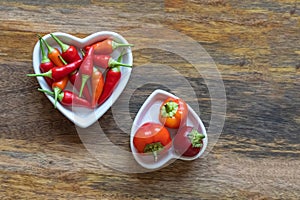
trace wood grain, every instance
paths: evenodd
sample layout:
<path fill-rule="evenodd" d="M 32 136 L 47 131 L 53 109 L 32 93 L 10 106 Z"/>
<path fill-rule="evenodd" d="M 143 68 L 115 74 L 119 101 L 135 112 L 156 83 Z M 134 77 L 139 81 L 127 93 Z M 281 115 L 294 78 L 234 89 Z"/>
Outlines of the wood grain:
<path fill-rule="evenodd" d="M 300 137 L 300 92 L 300 7 L 299 2 L 294 0 L 267 0 L 257 1 L 220 0 L 126 1 L 102 1 L 92 0 L 44 1 L 21 0 L 19 1 L 0 1 L 0 99 L 0 199 L 7 199 L 300 199 Z M 39 87 L 36 79 L 26 77 L 26 73 L 32 73 L 32 49 L 37 40 L 36 35 L 59 31 L 83 37 L 98 31 L 108 30 L 125 34 L 133 28 L 166 28 L 182 33 L 202 45 L 215 62 L 221 75 L 226 89 L 227 103 L 226 122 L 218 142 L 206 157 L 190 162 L 186 162 L 178 160 L 165 168 L 153 172 L 137 174 L 123 173 L 104 165 L 87 150 L 78 134 L 75 126 L 53 107 L 44 95 L 35 90 Z M 190 63 L 176 54 L 158 49 L 150 48 L 133 51 L 135 68 L 146 63 L 159 63 L 171 66 L 182 74 L 189 82 L 195 91 L 198 99 L 190 99 L 191 103 L 195 102 L 200 104 L 201 118 L 207 128 L 210 124 L 211 111 L 211 99 L 203 77 L 195 72 Z M 117 125 L 111 109 L 99 120 L 108 139 L 123 150 L 129 151 L 129 136 Z M 133 92 L 130 101 L 130 118 L 134 118 L 143 102 L 155 88 L 169 89 L 159 84 L 147 84 Z M 148 38 L 131 35 L 124 35 L 130 43 L 150 42 Z M 108 154 L 102 152 L 103 159 L 107 159 Z M 160 41 L 159 32 L 155 40 Z"/>

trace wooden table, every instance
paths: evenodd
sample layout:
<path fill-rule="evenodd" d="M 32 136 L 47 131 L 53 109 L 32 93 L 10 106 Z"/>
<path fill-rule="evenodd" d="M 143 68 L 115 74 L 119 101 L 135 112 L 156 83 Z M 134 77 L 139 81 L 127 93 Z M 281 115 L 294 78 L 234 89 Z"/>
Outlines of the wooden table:
<path fill-rule="evenodd" d="M 1 66 L 0 103 L 1 112 L 0 141 L 0 199 L 7 199 L 300 199 L 300 141 L 299 137 L 300 129 L 300 73 L 300 5 L 294 0 L 250 0 L 240 1 L 236 0 L 162 1 L 104 1 L 90 0 L 44 1 L 24 0 L 20 1 L 0 1 L 0 62 Z M 189 38 L 205 48 L 215 63 L 225 86 L 227 107 L 226 114 L 220 113 L 220 117 L 227 117 L 222 132 L 217 142 L 206 156 L 191 162 L 177 161 L 162 169 L 147 173 L 125 173 L 107 166 L 93 156 L 82 142 L 76 127 L 57 110 L 53 106 L 43 94 L 37 91 L 38 83 L 35 78 L 26 77 L 26 73 L 32 73 L 32 55 L 33 47 L 37 41 L 36 33 L 43 35 L 57 31 L 69 33 L 79 37 L 85 37 L 95 32 L 107 30 L 120 33 L 131 43 L 137 44 L 136 48 L 133 52 L 134 60 L 134 70 L 148 63 L 162 64 L 177 70 L 191 85 L 195 92 L 197 98 L 188 99 L 192 103 L 199 103 L 200 116 L 206 127 L 212 126 L 210 120 L 212 111 L 211 103 L 217 99 L 211 99 L 205 80 L 188 61 L 175 53 L 156 48 L 138 48 L 142 42 L 164 42 L 165 36 L 161 29 L 170 30 Z M 129 151 L 129 136 L 125 133 L 114 119 L 113 111 L 111 108 L 98 122 L 111 142 L 124 151 Z M 132 93 L 129 104 L 130 118 L 134 118 L 143 102 L 154 89 L 169 89 L 160 84 L 145 84 Z M 131 30 L 151 28 L 157 30 L 156 37 L 150 38 L 142 35 L 127 35 Z M 175 36 L 169 35 L 170 40 L 176 40 Z M 177 88 L 169 88 L 170 92 L 174 92 Z M 153 66 L 154 73 L 160 68 Z M 192 53 L 193 49 L 184 49 Z M 173 74 L 165 74 L 172 78 Z"/>

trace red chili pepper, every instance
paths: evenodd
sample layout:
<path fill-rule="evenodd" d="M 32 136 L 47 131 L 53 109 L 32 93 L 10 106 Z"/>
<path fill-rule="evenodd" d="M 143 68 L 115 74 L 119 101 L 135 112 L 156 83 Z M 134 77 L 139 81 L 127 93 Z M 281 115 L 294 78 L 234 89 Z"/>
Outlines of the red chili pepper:
<path fill-rule="evenodd" d="M 53 62 L 48 58 L 45 52 L 42 41 L 40 38 L 39 41 L 42 57 L 40 65 L 40 69 L 42 73 L 46 72 L 53 68 L 54 66 Z M 51 87 L 51 86 L 53 82 L 53 80 L 51 78 L 45 77 L 45 81 L 46 81 L 49 87 Z"/>
<path fill-rule="evenodd" d="M 80 90 L 79 95 L 80 98 L 82 96 L 82 92 L 85 85 L 88 79 L 92 76 L 93 70 L 93 59 L 94 47 L 90 48 L 86 55 L 84 57 L 83 63 L 81 65 L 79 69 L 80 73 L 82 77 L 82 81 Z"/>
<path fill-rule="evenodd" d="M 109 55 L 94 55 L 93 58 L 94 65 L 96 65 L 97 66 L 105 69 L 114 67 L 119 66 L 132 67 L 131 65 L 123 63 L 121 63 L 115 60 Z"/>
<path fill-rule="evenodd" d="M 64 64 L 59 57 L 60 55 L 61 57 L 60 51 L 56 48 L 51 47 L 42 37 L 38 35 L 39 39 L 41 39 L 46 46 L 48 50 L 48 57 L 55 65 L 59 67 L 59 66 L 63 66 Z"/>
<path fill-rule="evenodd" d="M 79 55 L 78 51 L 76 47 L 72 45 L 68 45 L 64 43 L 58 38 L 53 34 L 51 32 L 51 37 L 58 43 L 61 48 L 62 52 L 61 55 L 64 60 L 68 63 L 71 63 L 81 59 Z"/>
<path fill-rule="evenodd" d="M 124 47 L 135 46 L 132 44 L 125 44 L 119 43 L 109 38 L 102 41 L 96 43 L 92 45 L 94 48 L 94 53 L 97 54 L 111 54 L 116 48 L 120 47 Z M 88 46 L 86 49 L 89 48 Z"/>
<path fill-rule="evenodd" d="M 95 107 L 97 104 L 98 100 L 100 97 L 102 93 L 104 84 L 104 79 L 102 73 L 98 69 L 94 67 L 92 77 L 92 107 Z"/>
<path fill-rule="evenodd" d="M 105 82 L 103 87 L 103 91 L 99 99 L 98 100 L 98 105 L 100 105 L 104 102 L 110 97 L 118 83 L 119 83 L 121 76 L 120 66 L 116 66 L 118 67 L 108 68 L 107 74 L 106 72 L 106 77 Z M 118 57 L 117 62 L 121 63 L 123 55 L 121 52 L 121 55 Z"/>
<path fill-rule="evenodd" d="M 66 90 L 58 94 L 58 100 L 63 104 L 61 105 L 68 106 L 73 106 L 80 107 L 91 108 L 91 104 L 85 99 L 79 97 L 71 91 Z M 37 89 L 40 91 L 53 96 L 54 94 L 54 92 L 46 90 L 41 89 Z"/>
<path fill-rule="evenodd" d="M 111 68 L 107 71 L 106 76 L 105 82 L 104 84 L 103 91 L 98 101 L 99 106 L 100 105 L 108 99 L 111 95 L 118 84 L 120 80 L 121 76 L 121 74 L 120 67 L 114 67 L 116 68 Z"/>
<path fill-rule="evenodd" d="M 38 74 L 27 74 L 27 76 L 39 76 L 48 77 L 55 81 L 58 81 L 62 79 L 67 76 L 74 71 L 79 68 L 82 62 L 82 60 L 78 60 L 74 62 L 61 67 L 55 67 L 44 73 Z"/>
<path fill-rule="evenodd" d="M 77 70 L 75 71 L 69 75 L 69 79 L 70 81 L 76 89 L 77 90 L 79 91 L 81 86 L 81 76 L 79 72 L 79 70 Z M 90 103 L 91 99 L 91 95 L 90 93 L 87 85 L 85 85 L 83 89 L 83 95 Z"/>

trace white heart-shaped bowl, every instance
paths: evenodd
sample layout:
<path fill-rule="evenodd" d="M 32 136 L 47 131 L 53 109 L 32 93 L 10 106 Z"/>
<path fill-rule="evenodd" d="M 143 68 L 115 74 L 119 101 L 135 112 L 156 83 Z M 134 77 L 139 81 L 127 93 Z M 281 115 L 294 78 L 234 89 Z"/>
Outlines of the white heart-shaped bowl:
<path fill-rule="evenodd" d="M 82 128 L 86 128 L 94 123 L 108 110 L 117 99 L 120 95 L 124 89 L 130 77 L 132 69 L 127 67 L 121 67 L 121 77 L 120 81 L 110 97 L 100 106 L 94 109 L 95 110 L 81 108 L 71 107 L 66 107 L 59 103 L 57 103 L 57 109 L 66 117 L 70 120 L 76 125 Z M 117 42 L 122 43 L 128 44 L 125 38 L 124 38 L 119 34 L 114 32 L 106 31 L 101 32 L 97 32 L 88 36 L 85 38 L 78 38 L 69 34 L 60 32 L 52 33 L 56 36 L 64 43 L 70 45 L 76 46 L 78 50 L 83 48 L 86 46 L 105 39 L 110 38 Z M 133 61 L 132 52 L 130 47 L 122 47 L 114 50 L 114 51 L 111 55 L 115 60 L 122 51 L 123 56 L 124 55 L 121 62 L 123 63 L 132 65 Z M 35 45 L 33 52 L 33 67 L 35 73 L 41 73 L 40 69 L 41 57 L 41 51 L 39 41 Z M 52 38 L 50 34 L 44 35 L 43 39 L 47 41 L 52 47 L 60 49 L 57 43 Z M 47 90 L 51 90 L 43 77 L 36 77 L 39 83 L 41 88 Z M 51 95 L 46 95 L 53 105 L 54 105 L 54 99 Z M 73 89 L 69 83 L 67 87 L 72 91 Z"/>
<path fill-rule="evenodd" d="M 169 163 L 174 159 L 189 160 L 194 160 L 200 157 L 204 152 L 207 146 L 208 142 L 206 130 L 201 120 L 194 110 L 188 105 L 188 116 L 186 125 L 193 127 L 205 135 L 202 148 L 198 154 L 192 157 L 188 157 L 179 155 L 174 150 L 173 146 L 166 152 L 164 152 L 160 155 L 158 155 L 158 160 L 154 161 L 153 155 L 145 154 L 138 153 L 133 143 L 133 139 L 136 132 L 138 128 L 142 125 L 147 122 L 159 123 L 160 125 L 159 116 L 160 106 L 168 97 L 177 98 L 176 96 L 166 91 L 158 89 L 153 92 L 146 100 L 138 112 L 134 120 L 131 131 L 130 144 L 132 153 L 136 161 L 143 167 L 149 169 L 157 169 L 161 168 Z M 176 134 L 177 129 L 171 129 L 167 128 L 169 130 L 172 140 Z"/>

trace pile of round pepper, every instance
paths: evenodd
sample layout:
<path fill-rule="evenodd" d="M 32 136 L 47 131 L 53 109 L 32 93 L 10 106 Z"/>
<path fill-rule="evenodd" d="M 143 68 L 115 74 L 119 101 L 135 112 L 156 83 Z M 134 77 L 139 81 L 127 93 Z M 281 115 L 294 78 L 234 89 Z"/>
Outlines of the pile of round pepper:
<path fill-rule="evenodd" d="M 151 122 L 147 122 L 141 125 L 134 134 L 133 143 L 138 153 L 144 154 L 151 153 L 153 154 L 155 163 L 158 159 L 158 154 L 163 151 L 167 151 L 173 146 L 174 150 L 177 154 L 181 156 L 192 157 L 196 156 L 200 151 L 203 145 L 203 140 L 205 137 L 205 135 L 199 132 L 198 129 L 187 125 L 188 112 L 188 107 L 185 101 L 179 98 L 169 97 L 163 101 L 160 107 L 158 118 L 160 123 Z M 168 129 L 176 129 L 176 134 L 172 140 L 170 133 Z"/>
<path fill-rule="evenodd" d="M 134 46 L 131 44 L 124 44 L 118 43 L 112 39 L 108 38 L 85 47 L 83 49 L 79 49 L 75 46 L 64 43 L 56 36 L 54 34 L 50 34 L 52 38 L 56 41 L 60 48 L 60 49 L 50 46 L 47 41 L 38 35 L 42 58 L 41 59 L 40 68 L 41 74 L 27 74 L 27 76 L 42 76 L 52 90 L 48 90 L 38 89 L 38 90 L 54 97 L 55 101 L 54 106 L 56 107 L 58 101 L 65 106 L 70 106 L 83 107 L 93 109 L 104 103 L 111 95 L 121 79 L 121 66 L 127 67 L 131 67 L 133 66 L 121 62 L 123 54 L 119 56 L 117 61 L 110 56 L 116 48 L 123 47 Z M 69 81 L 78 92 L 78 94 L 66 89 L 66 88 Z M 47 53 L 44 48 L 46 47 Z"/>

